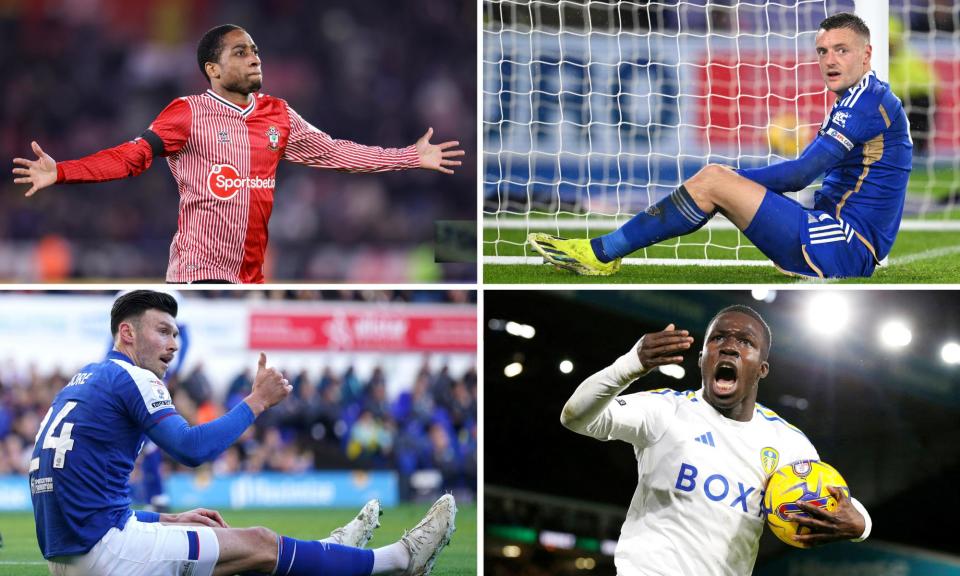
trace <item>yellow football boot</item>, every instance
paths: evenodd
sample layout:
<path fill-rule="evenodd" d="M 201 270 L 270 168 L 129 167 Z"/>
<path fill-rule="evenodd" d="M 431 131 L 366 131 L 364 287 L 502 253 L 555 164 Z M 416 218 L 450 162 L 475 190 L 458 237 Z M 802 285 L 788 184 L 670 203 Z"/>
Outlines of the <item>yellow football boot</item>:
<path fill-rule="evenodd" d="M 545 261 L 559 268 L 573 272 L 580 275 L 595 276 L 605 276 L 613 274 L 619 270 L 622 260 L 618 258 L 608 263 L 603 263 L 596 258 L 589 239 L 567 239 L 543 233 L 529 233 L 526 240 L 536 251 L 542 255 Z"/>

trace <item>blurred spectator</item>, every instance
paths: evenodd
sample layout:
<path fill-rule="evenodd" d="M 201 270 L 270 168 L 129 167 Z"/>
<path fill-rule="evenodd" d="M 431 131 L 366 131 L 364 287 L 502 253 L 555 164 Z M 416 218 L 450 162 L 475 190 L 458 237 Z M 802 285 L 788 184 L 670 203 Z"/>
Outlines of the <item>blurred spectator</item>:
<path fill-rule="evenodd" d="M 911 138 L 914 144 L 914 155 L 924 156 L 928 154 L 933 125 L 933 114 L 936 103 L 937 79 L 934 67 L 913 50 L 905 40 L 903 26 L 899 18 L 891 17 L 889 21 L 889 82 L 892 90 L 903 99 L 904 110 L 909 120 Z"/>
<path fill-rule="evenodd" d="M 317 370 L 283 370 L 292 374 L 298 392 L 263 415 L 220 458 L 200 470 L 219 475 L 265 471 L 295 473 L 315 469 L 393 469 L 399 473 L 402 498 L 411 497 L 410 478 L 419 471 L 436 470 L 442 480 L 431 489 L 476 489 L 476 431 L 477 392 L 475 368 L 453 374 L 447 365 L 432 366 L 426 356 L 415 378 L 388 393 L 389 363 L 359 375 L 355 365 Z M 66 384 L 76 367 L 56 370 L 44 377 L 35 365 L 18 365 L 13 357 L 0 361 L 0 474 L 27 474 L 29 454 L 42 419 L 57 392 Z M 212 385 L 204 364 L 198 362 L 189 368 L 182 380 L 174 377 L 167 383 L 178 411 L 192 426 L 211 420 L 240 402 L 251 390 L 253 374 L 249 366 L 238 367 L 235 375 L 219 386 Z M 399 299 L 418 300 L 418 291 L 339 291 L 324 296 L 331 299 L 393 302 Z M 318 293 L 281 290 L 258 292 L 258 297 L 289 299 L 316 299 Z M 164 456 L 164 472 L 190 470 Z M 438 291 L 449 302 L 462 297 L 462 293 Z M 466 291 L 466 298 L 475 300 L 476 292 Z M 210 293 L 198 292 L 194 296 L 205 297 Z M 230 292 L 214 292 L 232 298 Z"/>

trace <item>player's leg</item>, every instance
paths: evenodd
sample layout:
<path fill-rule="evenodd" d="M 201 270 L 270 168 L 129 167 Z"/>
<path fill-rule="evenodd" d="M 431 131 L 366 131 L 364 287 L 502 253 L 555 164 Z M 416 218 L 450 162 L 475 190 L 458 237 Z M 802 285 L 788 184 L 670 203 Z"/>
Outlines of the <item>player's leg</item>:
<path fill-rule="evenodd" d="M 206 526 L 166 525 L 155 523 L 142 523 L 131 517 L 122 529 L 112 528 L 84 555 L 55 558 L 49 562 L 50 571 L 57 576 L 175 576 L 188 573 L 198 576 L 210 576 L 218 559 L 217 537 L 212 529 Z"/>
<path fill-rule="evenodd" d="M 702 227 L 715 212 L 721 212 L 741 230 L 748 226 L 759 208 L 766 191 L 764 187 L 735 173 L 731 168 L 719 165 L 707 165 L 666 198 L 655 204 L 645 212 L 637 215 L 616 231 L 596 239 L 591 242 L 600 260 L 621 257 L 636 250 L 666 239 L 690 233 Z"/>
<path fill-rule="evenodd" d="M 456 509 L 452 495 L 445 495 L 434 504 L 420 523 L 404 535 L 399 542 L 372 550 L 359 549 L 326 542 L 299 540 L 279 535 L 265 528 L 236 529 L 214 528 L 220 547 L 219 559 L 214 574 L 218 576 L 245 572 L 271 574 L 275 572 L 291 576 L 367 576 L 371 574 L 401 574 L 405 576 L 421 576 L 429 573 L 440 551 L 448 544 L 454 528 Z"/>
<path fill-rule="evenodd" d="M 617 270 L 619 259 L 635 251 L 666 239 L 688 234 L 698 230 L 717 212 L 721 212 L 742 229 L 748 225 L 759 207 L 765 192 L 762 186 L 738 175 L 729 168 L 718 165 L 708 165 L 665 198 L 634 217 L 614 232 L 589 240 L 566 240 L 544 234 L 531 234 L 528 238 L 532 246 L 542 254 L 546 260 L 558 266 L 583 274 L 609 274 Z"/>

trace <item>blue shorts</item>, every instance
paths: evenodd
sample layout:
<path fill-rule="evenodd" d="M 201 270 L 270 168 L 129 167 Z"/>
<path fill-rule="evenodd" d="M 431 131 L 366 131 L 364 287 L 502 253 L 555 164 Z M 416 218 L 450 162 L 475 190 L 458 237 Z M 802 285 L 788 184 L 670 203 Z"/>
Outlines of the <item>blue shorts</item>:
<path fill-rule="evenodd" d="M 807 209 L 794 200 L 767 189 L 761 205 L 749 226 L 743 232 L 762 252 L 784 271 L 805 276 L 825 278 L 852 277 L 869 277 L 873 272 L 877 262 L 872 253 L 858 237 L 849 224 L 835 218 L 824 211 Z"/>

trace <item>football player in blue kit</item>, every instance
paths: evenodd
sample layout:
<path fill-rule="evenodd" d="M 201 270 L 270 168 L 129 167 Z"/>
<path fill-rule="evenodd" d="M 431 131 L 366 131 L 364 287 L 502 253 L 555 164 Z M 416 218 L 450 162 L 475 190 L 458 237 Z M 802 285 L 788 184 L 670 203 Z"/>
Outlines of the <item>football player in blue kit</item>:
<path fill-rule="evenodd" d="M 723 165 L 707 165 L 668 196 L 637 215 L 614 232 L 591 239 L 566 239 L 541 233 L 531 233 L 527 240 L 550 264 L 584 275 L 610 275 L 619 269 L 621 258 L 639 249 L 698 230 L 718 212 L 723 214 L 784 272 L 811 277 L 868 277 L 889 254 L 899 228 L 913 156 L 908 121 L 900 101 L 871 69 L 870 31 L 863 21 L 852 13 L 839 13 L 822 20 L 816 38 L 819 68 L 827 88 L 838 96 L 816 137 L 797 159 L 764 167 L 734 170 Z M 807 209 L 782 193 L 803 189 L 825 172 L 821 188 L 816 192 L 813 209 Z"/>
<path fill-rule="evenodd" d="M 30 464 L 30 482 L 38 542 L 52 574 L 68 576 L 201 576 L 253 573 L 298 576 L 366 576 L 372 574 L 427 575 L 454 530 L 456 507 L 452 496 L 444 495 L 431 507 L 424 519 L 397 542 L 374 550 L 362 549 L 379 523 L 379 503 L 370 501 L 357 517 L 322 541 L 307 541 L 281 536 L 266 528 L 230 528 L 217 511 L 202 509 L 176 514 L 131 511 L 128 480 L 146 437 L 185 466 L 196 466 L 214 459 L 242 435 L 261 413 L 285 399 L 293 388 L 278 370 L 266 366 L 266 356 L 261 353 L 251 393 L 227 414 L 206 424 L 191 427 L 177 412 L 162 379 L 177 353 L 176 299 L 167 294 L 139 289 L 117 298 L 110 313 L 115 345 L 104 361 L 85 365 L 57 395 L 40 426 Z"/>

